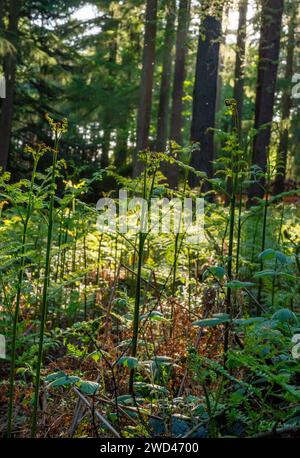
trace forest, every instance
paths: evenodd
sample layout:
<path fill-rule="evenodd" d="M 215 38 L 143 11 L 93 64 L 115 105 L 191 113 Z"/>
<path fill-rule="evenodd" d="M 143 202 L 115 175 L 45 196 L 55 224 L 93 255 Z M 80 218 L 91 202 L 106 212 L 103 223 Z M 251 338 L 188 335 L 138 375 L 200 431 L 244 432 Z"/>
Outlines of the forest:
<path fill-rule="evenodd" d="M 185 444 L 204 439 L 247 438 L 300 438 L 300 0 L 0 0 L 0 438 L 16 440 L 21 438 L 108 439 L 175 439 Z"/>

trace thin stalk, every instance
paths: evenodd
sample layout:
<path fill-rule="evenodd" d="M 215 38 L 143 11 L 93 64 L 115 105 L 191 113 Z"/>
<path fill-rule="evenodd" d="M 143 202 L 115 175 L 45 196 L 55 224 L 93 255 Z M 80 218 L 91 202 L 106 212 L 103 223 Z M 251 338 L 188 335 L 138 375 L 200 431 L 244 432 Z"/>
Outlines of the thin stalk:
<path fill-rule="evenodd" d="M 237 243 L 236 262 L 236 276 L 238 279 L 239 271 L 240 256 L 241 238 L 241 234 L 242 226 L 241 222 L 242 212 L 242 194 L 240 194 L 240 198 L 238 212 L 238 222 L 237 239 Z"/>
<path fill-rule="evenodd" d="M 233 251 L 234 237 L 235 215 L 235 205 L 236 199 L 235 192 L 237 180 L 237 175 L 235 174 L 230 206 L 230 218 L 229 241 L 228 259 L 227 266 L 227 272 L 228 280 L 231 281 L 232 279 L 232 265 Z M 226 303 L 226 313 L 230 315 L 232 310 L 231 309 L 231 288 L 227 288 Z M 225 356 L 228 350 L 229 338 L 229 327 L 227 324 L 225 328 L 224 345 L 224 354 Z"/>
<path fill-rule="evenodd" d="M 235 270 L 236 274 L 236 278 L 237 278 L 239 273 L 240 251 L 241 244 L 242 218 L 242 208 L 243 204 L 242 197 L 243 193 L 242 192 L 242 182 L 240 182 L 239 187 L 240 198 L 238 208 L 237 234 L 237 238 L 236 261 L 236 266 Z M 236 105 L 234 120 L 235 126 L 235 128 L 237 135 L 238 142 L 240 145 L 241 141 L 241 134 L 240 129 L 241 123 L 237 107 Z M 244 151 L 243 155 L 245 158 L 247 149 L 247 147 L 245 151 L 245 148 Z M 236 191 L 237 193 L 237 188 Z"/>
<path fill-rule="evenodd" d="M 18 279 L 16 297 L 16 303 L 14 317 L 13 321 L 12 344 L 12 351 L 10 371 L 9 394 L 8 416 L 7 423 L 7 433 L 8 437 L 11 437 L 12 429 L 12 415 L 13 411 L 14 389 L 15 368 L 16 358 L 17 328 L 19 316 L 20 302 L 24 275 L 25 263 L 25 249 L 27 234 L 28 225 L 30 218 L 32 210 L 33 202 L 33 191 L 37 167 L 39 156 L 34 159 L 34 163 L 31 181 L 29 194 L 29 198 L 24 222 L 22 236 L 22 244 L 20 256 L 21 260 L 21 264 L 19 272 Z"/>
<path fill-rule="evenodd" d="M 136 283 L 135 300 L 134 313 L 133 330 L 132 347 L 131 356 L 136 358 L 137 350 L 137 346 L 139 330 L 140 309 L 141 295 L 142 271 L 143 259 L 143 255 L 145 242 L 147 238 L 147 233 L 143 233 L 140 229 L 139 236 L 138 257 L 137 276 Z M 149 192 L 148 199 L 148 209 L 150 204 L 155 181 L 155 179 L 157 168 L 153 172 L 152 180 Z M 147 165 L 145 165 L 144 173 L 143 194 L 143 199 L 145 200 L 147 196 Z M 134 392 L 133 388 L 134 378 L 134 369 L 132 369 L 130 373 L 129 384 L 129 393 L 133 394 Z M 144 220 L 144 211 L 142 217 L 142 223 Z"/>
<path fill-rule="evenodd" d="M 266 241 L 266 232 L 267 224 L 268 208 L 269 202 L 268 189 L 266 189 L 265 201 L 263 219 L 262 236 L 261 251 L 262 253 L 265 249 Z M 262 278 L 259 279 L 259 284 L 257 298 L 257 300 L 260 304 L 261 302 L 262 289 L 263 283 Z M 264 263 L 262 258 L 261 257 L 260 264 L 260 270 L 262 271 L 264 267 Z M 257 312 L 257 314 L 260 314 L 260 310 L 258 307 Z"/>
<path fill-rule="evenodd" d="M 96 278 L 95 282 L 97 288 L 99 284 L 100 274 L 100 270 L 101 252 L 103 236 L 103 233 L 101 233 L 101 236 L 99 238 L 98 250 L 97 255 L 97 269 Z"/>
<path fill-rule="evenodd" d="M 63 247 L 64 245 L 61 255 L 61 266 L 60 277 L 62 281 L 64 278 L 65 273 L 66 257 L 67 251 L 68 235 L 71 217 L 71 210 L 69 207 L 68 212 L 68 214 L 66 222 L 66 225 L 63 236 Z"/>
<path fill-rule="evenodd" d="M 277 242 L 278 246 L 280 245 L 282 228 L 283 224 L 284 216 L 284 204 L 282 207 L 282 211 L 281 216 L 279 230 Z M 272 292 L 271 297 L 272 297 L 271 301 L 271 305 L 273 309 L 275 297 L 275 286 L 276 278 L 274 275 L 272 282 Z M 278 260 L 276 256 L 274 269 L 275 271 L 277 270 Z"/>
<path fill-rule="evenodd" d="M 228 253 L 227 272 L 228 280 L 231 281 L 233 277 L 232 269 L 233 265 L 233 253 L 234 239 L 235 217 L 236 196 L 238 181 L 238 169 L 237 164 L 238 158 L 236 153 L 236 149 L 238 146 L 238 132 L 237 128 L 238 124 L 238 116 L 237 112 L 236 103 L 233 103 L 232 106 L 235 125 L 234 133 L 236 134 L 237 145 L 234 145 L 234 148 L 232 152 L 232 166 L 233 181 L 231 197 L 230 202 L 230 211 L 229 234 L 229 246 Z M 225 325 L 224 344 L 224 363 L 226 363 L 226 355 L 228 350 L 229 342 L 229 328 L 228 324 Z M 227 288 L 226 301 L 226 312 L 229 316 L 232 311 L 231 300 L 231 288 Z"/>
<path fill-rule="evenodd" d="M 191 255 L 189 247 L 188 250 L 188 306 L 189 316 L 189 320 L 191 320 Z"/>
<path fill-rule="evenodd" d="M 47 315 L 48 295 L 48 291 L 50 278 L 50 262 L 52 241 L 54 217 L 54 209 L 55 187 L 58 147 L 58 137 L 56 132 L 55 146 L 53 152 L 52 178 L 51 181 L 51 194 L 49 208 L 47 241 L 45 265 L 45 274 L 43 286 L 43 291 L 41 309 L 41 317 L 38 352 L 35 386 L 31 433 L 32 437 L 36 437 L 37 427 L 37 414 L 39 398 L 41 371 L 43 353 L 44 335 Z"/>
<path fill-rule="evenodd" d="M 140 306 L 141 278 L 142 266 L 143 252 L 145 239 L 145 235 L 141 231 L 139 235 L 138 260 L 137 272 L 136 287 L 135 300 L 134 317 L 133 328 L 132 349 L 131 356 L 136 358 L 137 350 L 138 335 L 139 329 Z M 130 374 L 129 385 L 129 393 L 133 393 L 134 371 L 135 370 L 131 370 Z"/>
<path fill-rule="evenodd" d="M 87 256 L 86 237 L 85 228 L 84 228 L 83 247 L 84 266 L 85 271 L 84 278 L 84 320 L 88 319 L 87 318 Z"/>
<path fill-rule="evenodd" d="M 173 298 L 175 294 L 176 275 L 177 273 L 177 267 L 178 255 L 179 255 L 178 251 L 178 247 L 180 235 L 181 226 L 182 218 L 182 211 L 180 214 L 180 218 L 178 232 L 175 237 L 174 255 L 173 268 L 172 292 L 172 294 Z M 188 179 L 188 172 L 186 172 L 185 180 L 184 184 L 183 193 L 183 199 L 185 198 L 186 190 Z"/>
<path fill-rule="evenodd" d="M 93 318 L 95 318 L 96 307 L 97 291 L 99 287 L 100 271 L 101 254 L 102 242 L 103 238 L 103 234 L 102 232 L 99 238 L 98 248 L 97 255 L 97 269 L 95 283 L 96 288 L 95 293 L 94 301 L 93 306 Z"/>
<path fill-rule="evenodd" d="M 59 232 L 58 243 L 58 249 L 57 264 L 55 276 L 55 282 L 59 281 L 58 280 L 59 271 L 61 254 L 62 233 L 63 229 L 63 217 L 61 217 L 60 220 Z"/>
<path fill-rule="evenodd" d="M 143 260 L 143 255 L 145 239 L 145 234 L 140 230 L 139 234 L 138 257 L 137 276 L 136 280 L 135 303 L 134 309 L 133 332 L 131 356 L 136 358 L 137 351 L 137 347 L 139 328 L 140 307 L 141 293 L 142 266 Z M 129 393 L 133 394 L 134 370 L 132 369 L 130 373 L 129 384 Z M 147 172 L 147 168 L 145 165 L 144 174 L 143 199 L 145 199 L 146 195 Z M 144 215 L 142 215 L 143 220 Z"/>
<path fill-rule="evenodd" d="M 175 237 L 174 256 L 173 265 L 172 267 L 173 271 L 172 288 L 171 293 L 172 297 L 175 297 L 176 277 L 177 273 L 177 266 L 180 248 L 181 244 L 179 245 L 180 234 L 182 218 L 182 210 L 180 213 L 179 227 Z M 183 191 L 183 201 L 186 193 L 186 189 L 188 180 L 188 172 L 186 172 L 185 177 L 185 179 Z M 174 301 L 172 301 L 171 317 L 170 318 L 172 323 L 174 316 Z M 171 325 L 170 333 L 170 337 L 172 337 L 173 331 L 173 326 Z"/>
<path fill-rule="evenodd" d="M 74 273 L 76 269 L 76 258 L 77 242 L 78 234 L 77 225 L 75 228 L 75 235 L 73 244 L 72 257 L 72 273 Z M 73 195 L 72 202 L 72 216 L 75 221 L 76 215 L 76 201 L 74 196 Z"/>
<path fill-rule="evenodd" d="M 69 208 L 66 224 L 65 230 L 64 231 L 62 226 L 62 230 L 59 248 L 60 258 L 60 280 L 62 284 L 64 279 L 65 274 L 66 260 L 66 256 L 67 250 L 66 246 L 68 241 L 68 235 L 70 219 L 71 210 Z M 64 302 L 63 297 L 64 292 L 63 288 L 60 289 L 59 302 L 57 314 L 57 321 L 59 326 L 61 315 L 61 311 L 62 313 L 61 307 Z M 62 211 L 62 220 L 64 220 L 64 214 Z M 61 242 L 63 246 L 62 252 L 60 249 L 61 247 Z"/>

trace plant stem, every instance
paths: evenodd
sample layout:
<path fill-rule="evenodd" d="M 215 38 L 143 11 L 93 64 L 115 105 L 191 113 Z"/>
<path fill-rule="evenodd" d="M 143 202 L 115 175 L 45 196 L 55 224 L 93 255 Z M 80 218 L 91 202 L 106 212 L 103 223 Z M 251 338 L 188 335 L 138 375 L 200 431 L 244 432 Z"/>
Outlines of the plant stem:
<path fill-rule="evenodd" d="M 140 302 L 141 284 L 141 280 L 142 264 L 145 236 L 141 231 L 139 237 L 138 260 L 137 274 L 136 285 L 135 302 L 134 315 L 133 329 L 132 348 L 131 356 L 136 358 L 137 351 L 137 347 L 139 327 L 139 320 Z M 129 393 L 133 393 L 134 371 L 135 370 L 131 370 L 130 374 L 129 387 Z"/>
<path fill-rule="evenodd" d="M 144 245 L 148 234 L 143 232 L 141 227 L 139 234 L 138 259 L 137 274 L 135 296 L 134 316 L 133 327 L 132 349 L 131 354 L 132 357 L 136 357 L 137 351 L 137 346 L 139 330 L 140 309 L 141 295 L 142 268 L 143 262 Z M 150 186 L 148 198 L 148 208 L 151 201 L 152 194 L 154 186 L 157 167 L 153 172 L 151 185 Z M 145 200 L 147 196 L 147 163 L 144 169 L 143 194 L 143 199 Z M 134 369 L 130 370 L 129 387 L 129 393 L 133 394 L 134 373 Z M 142 209 L 142 227 L 145 220 L 145 216 L 144 209 Z"/>
<path fill-rule="evenodd" d="M 44 279 L 42 300 L 41 309 L 41 317 L 38 352 L 35 386 L 31 433 L 32 437 L 36 437 L 37 425 L 37 414 L 39 397 L 41 368 L 43 353 L 44 335 L 46 322 L 48 299 L 48 291 L 50 278 L 50 263 L 52 239 L 53 229 L 55 188 L 55 186 L 57 159 L 58 150 L 57 149 L 57 136 L 53 153 L 52 180 L 51 183 L 51 194 L 49 208 L 47 243 L 45 265 L 45 275 Z"/>
<path fill-rule="evenodd" d="M 86 234 L 85 230 L 86 228 L 84 227 L 83 247 L 84 266 L 85 271 L 84 278 L 84 320 L 88 319 L 87 318 L 87 255 L 86 238 Z"/>
<path fill-rule="evenodd" d="M 236 104 L 233 104 L 232 106 L 235 123 L 235 128 L 233 134 L 235 137 L 235 144 L 233 145 L 232 156 L 232 162 L 231 166 L 233 178 L 233 182 L 230 203 L 230 212 L 229 235 L 229 247 L 228 251 L 227 272 L 228 280 L 231 281 L 233 277 L 232 275 L 233 257 L 234 236 L 235 220 L 235 214 L 236 196 L 238 181 L 238 161 L 239 135 L 237 129 L 238 122 L 238 118 Z M 224 345 L 224 364 L 226 364 L 226 355 L 228 350 L 229 342 L 229 327 L 228 323 L 225 324 Z M 227 288 L 226 301 L 226 313 L 230 316 L 232 311 L 231 300 L 231 288 Z"/>
<path fill-rule="evenodd" d="M 266 189 L 265 201 L 264 210 L 263 220 L 262 237 L 261 251 L 262 253 L 265 249 L 266 241 L 266 229 L 267 225 L 268 207 L 269 203 L 268 196 L 268 189 Z M 257 300 L 260 304 L 261 302 L 262 287 L 263 283 L 262 278 L 259 279 L 259 284 L 257 298 Z M 260 271 L 264 270 L 263 269 L 264 263 L 262 258 L 261 257 L 260 266 Z M 257 313 L 259 316 L 260 312 L 260 310 L 258 307 L 257 309 Z"/>
<path fill-rule="evenodd" d="M 9 391 L 8 417 L 7 422 L 7 436 L 11 438 L 12 428 L 12 415 L 13 411 L 14 389 L 15 368 L 16 360 L 17 327 L 18 324 L 21 294 L 23 282 L 25 263 L 25 246 L 27 237 L 27 233 L 28 225 L 32 210 L 33 200 L 33 190 L 35 179 L 38 161 L 39 157 L 34 159 L 34 163 L 29 193 L 29 197 L 26 214 L 23 227 L 22 240 L 21 255 L 20 253 L 21 260 L 21 264 L 18 277 L 17 289 L 16 298 L 16 303 L 14 317 L 13 322 L 12 343 L 12 347 L 11 354 L 12 352 L 10 372 Z"/>
<path fill-rule="evenodd" d="M 281 216 L 279 229 L 277 242 L 278 246 L 280 245 L 282 228 L 283 224 L 284 216 L 284 204 L 282 207 L 282 211 Z M 271 302 L 271 306 L 273 309 L 275 297 L 275 288 L 276 278 L 275 275 L 272 281 L 272 291 L 271 298 L 272 296 Z M 275 260 L 275 264 L 274 268 L 275 272 L 277 269 L 278 261 L 277 257 Z"/>

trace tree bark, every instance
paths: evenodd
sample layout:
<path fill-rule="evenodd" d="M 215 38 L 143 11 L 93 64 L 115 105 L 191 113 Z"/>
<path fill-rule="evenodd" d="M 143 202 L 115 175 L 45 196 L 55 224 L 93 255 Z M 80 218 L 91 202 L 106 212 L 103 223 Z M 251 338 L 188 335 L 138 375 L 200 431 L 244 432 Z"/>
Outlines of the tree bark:
<path fill-rule="evenodd" d="M 137 120 L 137 132 L 136 149 L 134 153 L 133 164 L 133 176 L 136 177 L 140 174 L 143 168 L 143 164 L 138 159 L 138 153 L 144 151 L 148 148 L 152 101 L 153 79 L 154 72 L 155 52 L 156 30 L 157 6 L 157 0 L 147 0 L 146 8 L 145 23 L 144 42 L 142 62 L 142 69 L 140 87 L 140 91 Z"/>
<path fill-rule="evenodd" d="M 237 35 L 236 53 L 235 72 L 235 78 L 233 96 L 237 103 L 238 117 L 238 131 L 241 132 L 241 125 L 243 112 L 244 92 L 244 70 L 246 47 L 246 40 L 247 20 L 248 0 L 240 0 L 239 9 L 239 21 Z"/>
<path fill-rule="evenodd" d="M 174 41 L 174 28 L 176 13 L 176 0 L 169 0 L 166 5 L 167 9 L 163 56 L 163 60 L 160 92 L 158 112 L 157 131 L 156 149 L 159 153 L 165 151 L 168 135 L 168 122 L 169 112 L 170 92 L 171 84 L 172 62 L 172 52 Z"/>
<path fill-rule="evenodd" d="M 110 127 L 106 127 L 104 130 L 102 140 L 102 147 L 100 163 L 102 168 L 104 168 L 108 167 L 109 163 L 109 154 L 111 135 L 111 131 Z"/>
<path fill-rule="evenodd" d="M 180 0 L 178 12 L 178 22 L 176 38 L 176 50 L 172 98 L 172 102 L 170 126 L 170 140 L 175 142 L 179 145 L 182 145 L 182 131 L 184 122 L 182 113 L 183 109 L 184 84 L 186 73 L 186 63 L 187 47 L 188 33 L 190 18 L 190 0 Z M 176 164 L 168 164 L 166 171 L 166 176 L 170 187 L 174 189 L 178 187 L 179 170 Z"/>
<path fill-rule="evenodd" d="M 4 32 L 4 16 L 5 12 L 4 5 L 4 0 L 0 0 L 0 40 L 2 36 L 3 38 Z M 3 65 L 3 56 L 0 56 L 0 73 L 2 77 Z M 2 101 L 0 98 L 0 108 L 1 106 Z"/>
<path fill-rule="evenodd" d="M 0 0 L 0 29 L 2 32 L 3 26 L 4 10 L 4 0 Z"/>
<path fill-rule="evenodd" d="M 113 78 L 114 80 L 115 74 L 114 65 L 116 64 L 118 45 L 117 36 L 118 38 L 118 30 L 119 24 L 118 20 L 114 16 L 114 10 L 110 8 L 109 13 L 110 16 L 106 26 L 105 32 L 114 32 L 109 42 L 109 52 L 108 61 L 109 65 L 108 69 L 109 81 L 107 85 L 107 94 L 113 91 L 114 87 Z M 109 104 L 104 112 L 103 119 L 103 126 L 102 147 L 100 163 L 102 168 L 106 168 L 109 164 L 109 154 L 111 142 L 111 137 L 114 125 L 113 126 L 114 114 Z"/>
<path fill-rule="evenodd" d="M 276 176 L 274 186 L 274 193 L 277 194 L 284 192 L 285 187 L 284 187 L 288 154 L 289 134 L 288 126 L 292 105 L 292 92 L 289 84 L 289 86 L 284 90 L 282 98 L 282 128 L 280 134 L 279 147 L 277 155 L 277 165 Z M 290 18 L 288 34 L 287 53 L 285 75 L 285 81 L 289 82 L 292 80 L 294 68 L 295 40 L 295 35 L 297 14 L 297 10 L 293 4 L 293 9 L 292 18 Z"/>
<path fill-rule="evenodd" d="M 199 34 L 196 71 L 194 87 L 193 110 L 191 132 L 191 142 L 199 144 L 192 152 L 191 162 L 191 166 L 197 170 L 205 172 L 208 178 L 213 178 L 214 144 L 214 135 L 212 130 L 215 126 L 215 115 L 217 91 L 219 53 L 221 34 L 221 19 L 222 13 L 220 8 L 214 17 L 205 11 Z M 190 186 L 195 188 L 199 183 L 199 178 L 194 174 L 190 174 L 189 181 Z M 210 184 L 206 181 L 203 186 L 202 191 L 207 192 L 210 188 Z"/>
<path fill-rule="evenodd" d="M 246 49 L 246 36 L 247 20 L 248 0 L 240 0 L 239 7 L 239 18 L 237 34 L 236 52 L 236 56 L 234 78 L 234 82 L 233 97 L 237 103 L 237 112 L 238 114 L 237 123 L 238 134 L 240 138 L 241 133 L 243 112 L 244 96 L 244 69 Z M 232 191 L 232 180 L 230 176 L 227 179 L 226 188 L 227 194 L 226 194 L 224 203 L 227 207 L 230 203 L 230 198 Z M 235 128 L 235 121 L 234 126 Z"/>
<path fill-rule="evenodd" d="M 271 136 L 271 125 L 273 116 L 273 112 L 278 66 L 283 8 L 283 0 L 263 0 L 262 5 L 261 33 L 260 37 L 258 71 L 255 113 L 255 128 L 257 132 L 254 139 L 253 148 L 252 165 L 256 165 L 264 174 L 267 170 L 267 159 Z M 253 172 L 252 177 L 253 182 L 250 186 L 248 192 L 248 206 L 255 204 L 258 198 L 263 198 L 264 194 L 265 179 L 264 176 L 255 177 Z"/>
<path fill-rule="evenodd" d="M 222 74 L 225 67 L 224 62 L 225 64 L 225 56 L 226 52 L 225 48 L 222 53 L 222 50 L 220 46 L 219 58 L 217 87 L 216 106 L 216 114 L 223 108 L 222 98 L 223 82 L 223 76 Z M 229 31 L 229 27 L 230 21 L 229 17 L 230 9 L 230 2 L 225 2 L 225 6 L 222 17 L 222 37 L 226 37 Z"/>
<path fill-rule="evenodd" d="M 5 55 L 4 62 L 4 72 L 6 83 L 6 97 L 3 101 L 2 106 L 0 122 L 0 167 L 6 170 L 8 162 L 11 135 L 13 118 L 13 109 L 15 88 L 16 76 L 16 64 L 17 58 L 16 54 L 10 54 Z M 7 37 L 15 46 L 17 48 L 16 44 L 17 40 L 20 9 L 20 0 L 10 0 L 9 22 L 7 32 Z"/>
<path fill-rule="evenodd" d="M 126 164 L 127 153 L 128 147 L 127 143 L 128 141 L 128 130 L 126 126 L 123 127 L 125 128 L 122 128 L 118 129 L 117 134 L 115 152 L 115 165 L 118 169 L 123 168 Z"/>

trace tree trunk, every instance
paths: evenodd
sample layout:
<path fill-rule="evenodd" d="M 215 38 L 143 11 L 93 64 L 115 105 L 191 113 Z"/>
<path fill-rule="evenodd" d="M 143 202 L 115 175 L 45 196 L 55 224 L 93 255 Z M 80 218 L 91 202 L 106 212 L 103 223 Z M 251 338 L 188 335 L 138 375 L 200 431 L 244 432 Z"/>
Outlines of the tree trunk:
<path fill-rule="evenodd" d="M 239 9 L 239 21 L 237 35 L 236 53 L 235 72 L 235 78 L 233 96 L 237 103 L 238 117 L 238 131 L 241 132 L 241 124 L 243 112 L 244 92 L 244 66 L 245 62 L 246 42 L 247 15 L 248 4 L 248 0 L 240 0 Z"/>
<path fill-rule="evenodd" d="M 165 151 L 168 135 L 168 121 L 169 113 L 170 91 L 171 84 L 172 62 L 172 52 L 174 41 L 174 29 L 176 10 L 176 0 L 168 0 L 167 5 L 166 24 L 164 41 L 163 60 L 160 92 L 158 112 L 157 132 L 156 149 L 159 153 Z"/>
<path fill-rule="evenodd" d="M 137 132 L 136 149 L 134 154 L 133 169 L 133 173 L 134 177 L 138 176 L 141 172 L 143 168 L 143 164 L 138 159 L 138 153 L 141 151 L 145 151 L 148 147 L 150 124 L 151 118 L 152 96 L 155 55 L 156 28 L 157 6 L 157 0 L 147 0 L 146 8 L 145 23 L 144 44 L 142 62 L 142 67 L 139 102 L 137 120 Z"/>
<path fill-rule="evenodd" d="M 107 86 L 107 94 L 113 91 L 113 80 L 115 76 L 114 64 L 116 64 L 118 45 L 118 30 L 119 24 L 118 20 L 114 16 L 114 12 L 113 8 L 109 10 L 110 17 L 107 23 L 107 29 L 105 29 L 105 32 L 113 31 L 109 44 L 109 53 L 108 60 L 109 64 L 108 70 L 108 74 L 110 78 L 109 82 Z M 114 116 L 113 112 L 108 104 L 104 113 L 103 118 L 103 126 L 102 147 L 100 163 L 102 168 L 108 167 L 109 163 L 109 154 L 111 142 L 111 137 L 113 129 L 113 120 Z"/>
<path fill-rule="evenodd" d="M 4 10 L 4 0 L 0 0 L 0 28 L 1 32 L 3 32 L 4 24 L 3 26 Z"/>
<path fill-rule="evenodd" d="M 187 45 L 190 14 L 190 0 L 180 0 L 178 15 L 178 23 L 176 39 L 176 51 L 172 97 L 171 119 L 170 126 L 170 139 L 177 143 L 178 145 L 182 145 L 182 140 L 183 118 L 182 114 L 183 110 L 184 82 L 186 74 L 186 65 Z M 174 164 L 169 164 L 166 173 L 167 179 L 170 187 L 174 189 L 178 187 L 178 176 L 179 172 L 178 167 Z"/>
<path fill-rule="evenodd" d="M 114 163 L 118 170 L 126 165 L 127 152 L 128 146 L 127 147 L 128 139 L 128 130 L 126 126 L 123 127 L 125 128 L 120 128 L 117 132 L 116 144 L 115 151 L 115 159 Z"/>
<path fill-rule="evenodd" d="M 6 97 L 3 101 L 0 122 L 0 166 L 5 170 L 7 166 L 8 160 L 12 127 L 13 117 L 13 109 L 16 74 L 16 55 L 10 53 L 5 56 L 4 61 L 4 72 L 6 83 Z M 20 9 L 20 0 L 11 0 L 10 4 L 9 21 L 7 33 L 7 37 L 16 47 Z"/>
<path fill-rule="evenodd" d="M 271 123 L 272 123 L 275 94 L 280 46 L 281 29 L 283 10 L 283 0 L 264 0 L 262 3 L 262 11 L 261 30 L 259 52 L 258 72 L 255 113 L 255 127 L 257 133 L 254 139 L 253 148 L 252 164 L 257 166 L 264 174 L 267 170 L 267 159 L 271 136 Z M 256 203 L 256 197 L 261 198 L 264 196 L 265 179 L 263 176 L 255 177 L 253 173 L 252 181 L 256 181 L 250 185 L 248 192 L 248 205 L 252 205 Z"/>
<path fill-rule="evenodd" d="M 198 43 L 198 47 L 196 69 L 196 73 L 194 87 L 193 110 L 191 132 L 191 142 L 200 145 L 192 151 L 191 166 L 197 170 L 205 172 L 208 178 L 213 178 L 214 144 L 214 135 L 212 130 L 215 126 L 215 116 L 217 89 L 220 39 L 221 39 L 221 18 L 222 14 L 220 10 L 216 13 L 215 17 L 206 12 L 201 25 Z M 190 187 L 196 187 L 199 183 L 199 179 L 195 174 L 191 174 L 189 178 Z M 206 193 L 210 188 L 209 183 L 205 182 L 202 189 Z"/>
<path fill-rule="evenodd" d="M 216 114 L 223 108 L 222 98 L 223 82 L 223 73 L 225 66 L 225 59 L 226 49 L 222 49 L 220 46 L 219 56 L 218 73 L 217 87 L 216 106 Z M 222 23 L 222 37 L 226 37 L 229 31 L 229 27 L 230 21 L 229 17 L 230 9 L 230 2 L 226 3 L 225 2 L 225 6 L 223 14 Z"/>
<path fill-rule="evenodd" d="M 109 163 L 109 154 L 111 135 L 111 131 L 110 127 L 106 127 L 104 130 L 102 140 L 102 147 L 100 163 L 101 164 L 101 168 L 105 168 L 108 167 Z"/>
<path fill-rule="evenodd" d="M 282 128 L 280 134 L 279 147 L 277 157 L 277 165 L 276 176 L 274 186 L 274 193 L 277 194 L 284 192 L 284 188 L 288 151 L 289 136 L 288 125 L 292 104 L 292 92 L 290 86 L 288 86 L 283 93 L 282 102 Z M 293 5 L 293 15 L 290 19 L 289 25 L 288 36 L 287 53 L 285 75 L 285 81 L 290 82 L 293 76 L 295 43 L 295 36 L 297 13 L 296 9 Z"/>
<path fill-rule="evenodd" d="M 234 78 L 234 82 L 233 97 L 237 103 L 237 111 L 238 115 L 237 124 L 238 134 L 240 138 L 241 132 L 243 112 L 244 92 L 244 69 L 246 49 L 246 36 L 247 20 L 248 0 L 240 0 L 239 7 L 239 18 L 237 34 L 236 52 L 236 56 Z M 228 176 L 227 179 L 226 189 L 227 193 L 225 197 L 225 206 L 228 206 L 230 203 L 230 197 L 232 193 L 232 180 L 230 176 Z M 234 126 L 235 128 L 235 121 Z"/>
<path fill-rule="evenodd" d="M 5 12 L 4 5 L 4 0 L 0 0 L 0 37 L 3 37 L 4 35 L 4 16 Z M 0 56 L 0 75 L 3 76 L 3 56 Z M 1 97 L 0 100 L 0 106 L 1 108 L 2 101 Z"/>

